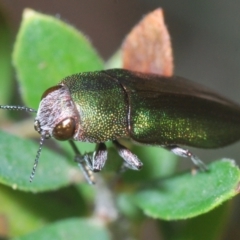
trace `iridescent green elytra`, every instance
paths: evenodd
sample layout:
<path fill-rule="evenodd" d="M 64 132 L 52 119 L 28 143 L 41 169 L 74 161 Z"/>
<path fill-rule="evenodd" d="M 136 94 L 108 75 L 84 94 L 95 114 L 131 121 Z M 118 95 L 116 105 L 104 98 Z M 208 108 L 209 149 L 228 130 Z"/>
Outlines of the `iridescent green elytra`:
<path fill-rule="evenodd" d="M 197 84 L 179 77 L 174 77 L 170 78 L 147 74 L 137 73 L 121 69 L 114 69 L 110 70 L 77 74 L 66 78 L 60 83 L 68 87 L 71 97 L 80 115 L 79 124 L 81 128 L 81 133 L 74 136 L 74 140 L 96 142 L 104 142 L 110 140 L 116 140 L 121 137 L 128 137 L 140 143 L 159 145 L 180 144 L 203 148 L 212 148 L 224 146 L 240 139 L 240 106 L 225 98 Z"/>
<path fill-rule="evenodd" d="M 76 74 L 65 78 L 56 86 L 50 88 L 44 93 L 37 112 L 34 126 L 41 136 L 40 145 L 30 180 L 32 180 L 36 169 L 42 146 L 44 140 L 51 137 L 61 140 L 69 140 L 76 155 L 75 159 L 78 163 L 89 183 L 94 183 L 92 171 L 100 171 L 106 162 L 107 156 L 106 141 L 113 141 L 119 155 L 123 158 L 125 167 L 137 170 L 141 168 L 142 164 L 139 158 L 118 142 L 118 138 L 127 137 L 138 143 L 162 146 L 183 157 L 190 157 L 194 164 L 203 169 L 207 169 L 199 158 L 187 150 L 179 147 L 178 145 L 184 145 L 202 148 L 218 148 L 232 143 L 240 139 L 240 106 L 216 93 L 200 85 L 179 77 L 163 77 L 158 75 L 138 73 L 122 69 L 112 69 L 101 71 Z M 73 140 L 97 143 L 96 151 L 92 154 L 81 155 Z M 12 106 L 0 106 L 0 108 L 35 111 L 26 107 Z"/>

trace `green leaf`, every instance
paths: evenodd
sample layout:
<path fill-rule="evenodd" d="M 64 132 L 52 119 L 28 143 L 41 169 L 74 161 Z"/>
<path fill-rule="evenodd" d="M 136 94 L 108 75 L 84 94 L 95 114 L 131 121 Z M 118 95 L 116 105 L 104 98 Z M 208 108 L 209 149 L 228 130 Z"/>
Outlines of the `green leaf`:
<path fill-rule="evenodd" d="M 183 225 L 181 230 L 178 235 L 173 238 L 173 240 L 193 240 L 191 239 L 198 240 L 205 240 L 222 239 L 226 226 L 230 211 L 230 206 L 229 202 L 228 202 L 221 205 L 217 208 L 207 213 L 183 222 Z"/>
<path fill-rule="evenodd" d="M 83 34 L 82 34 L 72 27 L 53 17 L 47 15 L 41 14 L 29 9 L 25 9 L 23 16 L 23 20 L 16 41 L 13 54 L 13 59 L 19 81 L 24 102 L 30 107 L 37 108 L 41 97 L 44 91 L 48 88 L 55 85 L 60 82 L 60 80 L 69 75 L 84 71 L 100 70 L 104 68 L 102 61 Z"/>
<path fill-rule="evenodd" d="M 24 236 L 16 238 L 13 239 L 16 240 L 51 240 L 55 239 L 59 240 L 63 240 L 67 239 L 76 240 L 82 239 L 87 240 L 110 240 L 110 235 L 102 224 L 102 223 L 92 220 L 86 219 L 82 219 L 72 218 L 74 219 L 69 219 L 57 222 L 53 224 L 43 228 L 31 234 Z"/>
<path fill-rule="evenodd" d="M 190 219 L 177 221 L 158 221 L 161 229 L 162 234 L 164 239 L 171 240 L 216 240 L 221 238 L 226 230 L 226 224 L 229 220 L 229 216 L 231 215 L 231 211 L 232 205 L 230 201 L 228 201 L 216 208 L 211 211 L 196 217 Z"/>
<path fill-rule="evenodd" d="M 80 169 L 73 167 L 67 159 L 47 149 L 47 147 L 43 147 L 42 153 L 40 157 L 40 161 L 36 172 L 35 177 L 32 183 L 29 182 L 29 177 L 31 173 L 35 157 L 38 149 L 38 145 L 29 140 L 23 139 L 13 136 L 1 131 L 0 134 L 0 151 L 1 153 L 0 158 L 1 162 L 0 175 L 0 182 L 7 185 L 12 187 L 14 189 L 20 189 L 20 190 L 37 192 L 57 189 L 64 186 L 71 184 L 75 178 L 79 180 Z"/>
<path fill-rule="evenodd" d="M 0 184 L 0 197 L 1 229 L 1 234 L 4 225 L 7 225 L 7 236 L 11 237 L 23 235 L 29 233 L 38 229 L 42 227 L 50 222 L 58 220 L 65 218 L 73 217 L 77 217 L 87 213 L 86 212 L 87 208 L 76 188 L 72 186 L 68 188 L 62 188 L 61 190 L 36 194 L 28 193 L 21 191 L 14 190 L 8 187 L 4 186 Z M 2 224 L 4 220 L 6 223 Z"/>
<path fill-rule="evenodd" d="M 203 172 L 193 175 L 190 173 L 185 173 L 169 178 L 155 181 L 147 184 L 145 188 L 138 191 L 133 197 L 137 205 L 144 211 L 146 215 L 157 218 L 168 220 L 184 219 L 196 216 L 207 212 L 221 204 L 223 202 L 238 194 L 239 190 L 240 173 L 239 169 L 232 160 L 214 161 L 209 167 L 209 172 Z"/>

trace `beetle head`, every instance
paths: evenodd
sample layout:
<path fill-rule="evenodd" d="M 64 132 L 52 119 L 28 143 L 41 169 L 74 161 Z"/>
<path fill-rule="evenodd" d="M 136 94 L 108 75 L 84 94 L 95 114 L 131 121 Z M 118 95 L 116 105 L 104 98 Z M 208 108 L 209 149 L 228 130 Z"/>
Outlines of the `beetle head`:
<path fill-rule="evenodd" d="M 79 121 L 79 115 L 76 109 L 74 102 L 72 101 L 70 93 L 67 87 L 63 84 L 52 87 L 45 91 L 43 95 L 39 106 L 38 111 L 34 110 L 34 109 L 22 106 L 6 106 L 0 105 L 0 109 L 11 110 L 20 110 L 30 112 L 37 112 L 37 115 L 35 119 L 34 126 L 35 130 L 41 135 L 39 146 L 36 156 L 32 172 L 30 176 L 30 183 L 33 180 L 40 156 L 44 140 L 53 137 L 59 140 L 67 140 L 72 139 L 75 133 L 76 125 L 77 121 Z"/>
<path fill-rule="evenodd" d="M 72 100 L 70 93 L 68 89 L 65 85 L 59 85 L 52 87 L 45 91 L 42 97 L 35 120 L 34 125 L 35 130 L 39 132 L 40 135 L 46 139 L 52 137 L 56 138 L 58 140 L 67 140 L 71 139 L 74 135 L 76 128 L 76 124 L 79 118 L 79 115 L 77 111 L 74 103 Z"/>

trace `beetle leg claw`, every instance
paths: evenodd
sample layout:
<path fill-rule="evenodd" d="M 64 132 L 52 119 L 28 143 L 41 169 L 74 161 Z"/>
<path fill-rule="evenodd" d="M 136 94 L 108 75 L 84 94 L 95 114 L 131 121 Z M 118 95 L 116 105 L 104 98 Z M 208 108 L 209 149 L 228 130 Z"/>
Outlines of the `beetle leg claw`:
<path fill-rule="evenodd" d="M 122 169 L 128 168 L 134 170 L 140 170 L 142 168 L 143 164 L 138 158 L 135 154 L 134 154 L 128 149 L 117 141 L 113 141 L 114 144 L 117 149 L 119 155 L 123 158 L 124 162 Z"/>
<path fill-rule="evenodd" d="M 74 161 L 78 163 L 78 165 L 82 171 L 83 174 L 85 178 L 89 184 L 95 184 L 95 181 L 94 176 L 92 171 L 88 165 L 85 160 L 85 156 L 77 155 L 76 155 L 74 159 Z"/>
<path fill-rule="evenodd" d="M 105 144 L 104 143 L 100 143 L 96 145 L 96 150 L 92 153 L 94 154 L 86 154 L 84 155 L 84 159 L 87 164 L 91 170 L 91 171 L 96 172 L 97 172 L 101 171 L 105 164 L 107 159 L 107 149 Z"/>
<path fill-rule="evenodd" d="M 74 157 L 75 162 L 77 162 L 79 167 L 80 167 L 85 178 L 89 184 L 95 184 L 95 180 L 93 174 L 93 173 L 89 167 L 85 160 L 85 157 L 81 155 L 81 154 L 76 145 L 72 140 L 69 140 L 69 142 L 74 151 L 75 155 L 75 159 Z"/>
<path fill-rule="evenodd" d="M 208 171 L 208 169 L 206 165 L 195 155 L 188 150 L 186 149 L 184 149 L 176 145 L 169 145 L 165 146 L 162 146 L 172 152 L 178 156 L 190 158 L 194 165 L 199 169 L 203 171 Z"/>

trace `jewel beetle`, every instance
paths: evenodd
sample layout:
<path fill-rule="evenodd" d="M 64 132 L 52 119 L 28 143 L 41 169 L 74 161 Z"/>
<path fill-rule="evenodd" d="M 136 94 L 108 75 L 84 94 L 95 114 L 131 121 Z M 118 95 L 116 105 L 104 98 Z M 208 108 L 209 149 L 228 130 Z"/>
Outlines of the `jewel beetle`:
<path fill-rule="evenodd" d="M 0 106 L 1 109 L 22 110 L 37 113 L 34 124 L 35 130 L 41 135 L 40 146 L 37 153 L 30 181 L 33 179 L 40 155 L 44 140 L 52 137 L 58 140 L 68 140 L 75 153 L 75 160 L 82 169 L 88 183 L 94 183 L 92 172 L 97 172 L 102 169 L 107 159 L 107 150 L 105 142 L 112 141 L 123 160 L 123 166 L 137 171 L 142 167 L 142 163 L 135 154 L 117 141 L 121 138 L 128 138 L 137 143 L 151 145 L 157 145 L 165 148 L 182 157 L 189 157 L 198 168 L 206 170 L 204 163 L 196 156 L 186 149 L 179 147 L 183 145 L 201 148 L 218 148 L 233 143 L 240 139 L 240 106 L 215 92 L 198 84 L 177 76 L 167 77 L 152 74 L 148 74 L 121 69 L 110 69 L 107 70 L 75 74 L 65 78 L 57 85 L 46 90 L 42 96 L 38 110 L 20 106 Z M 91 142 L 97 144 L 95 152 L 82 155 L 73 141 Z"/>

